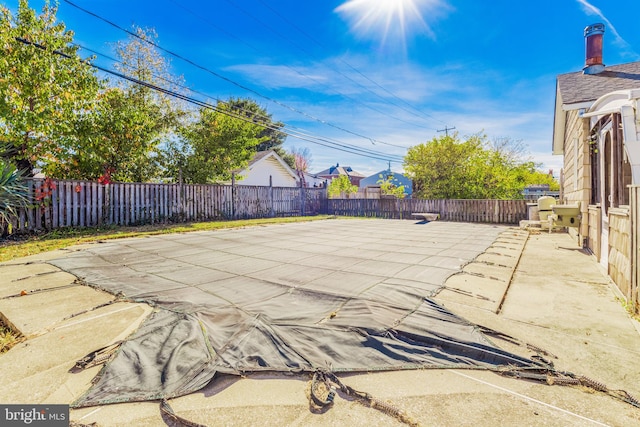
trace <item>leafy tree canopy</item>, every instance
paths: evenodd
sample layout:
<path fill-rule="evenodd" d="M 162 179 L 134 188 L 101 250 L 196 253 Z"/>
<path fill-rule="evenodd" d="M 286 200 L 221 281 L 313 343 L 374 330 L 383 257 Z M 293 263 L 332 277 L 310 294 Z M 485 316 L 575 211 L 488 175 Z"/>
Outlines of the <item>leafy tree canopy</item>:
<path fill-rule="evenodd" d="M 0 138 L 9 144 L 13 162 L 28 174 L 32 173 L 33 167 L 39 164 L 46 170 L 49 165 L 66 161 L 65 138 L 73 134 L 75 117 L 90 107 L 98 89 L 98 80 L 93 70 L 77 54 L 77 47 L 72 45 L 73 33 L 66 30 L 64 25 L 56 21 L 57 8 L 46 1 L 40 15 L 29 8 L 27 0 L 20 0 L 17 13 L 14 17 L 6 6 L 0 5 Z"/>
<path fill-rule="evenodd" d="M 523 197 L 522 191 L 526 185 L 550 183 L 553 179 L 537 170 L 538 165 L 524 157 L 522 143 L 508 139 L 495 140 L 491 144 L 484 135 L 474 135 L 463 140 L 456 134 L 437 138 L 409 149 L 405 158 L 404 169 L 414 181 L 414 192 L 418 197 L 432 199 L 519 199 Z"/>
<path fill-rule="evenodd" d="M 114 65 L 117 70 L 127 76 L 164 89 L 186 95 L 183 76 L 172 74 L 170 59 L 166 58 L 156 46 L 159 44 L 158 35 L 154 28 L 143 28 L 134 26 L 131 31 L 136 36 L 130 35 L 126 41 L 119 41 L 116 45 L 116 55 L 120 61 Z M 162 116 L 162 121 L 167 131 L 178 125 L 187 115 L 187 105 L 182 101 L 165 93 L 153 89 L 127 80 L 117 78 L 110 85 L 120 87 L 130 97 L 136 99 L 138 103 L 148 106 L 154 105 Z"/>
<path fill-rule="evenodd" d="M 28 7 L 28 0 L 20 0 L 17 13 L 14 17 L 7 7 L 0 5 L 0 141 L 7 142 L 0 157 L 29 172 L 39 165 L 48 176 L 57 178 L 96 179 L 101 182 L 120 181 L 146 181 L 169 177 L 187 182 L 208 182 L 230 179 L 232 169 L 244 166 L 256 151 L 275 149 L 291 167 L 295 167 L 296 157 L 282 148 L 286 136 L 283 123 L 274 121 L 268 112 L 251 99 L 234 98 L 217 104 L 218 111 L 189 109 L 185 103 L 149 87 L 121 79 L 99 81 L 88 61 L 81 60 L 73 43 L 73 34 L 56 20 L 57 8 L 46 1 L 40 15 Z M 169 62 L 158 49 L 157 35 L 153 29 L 134 28 L 130 37 L 114 46 L 119 62 L 115 66 L 120 73 L 138 80 L 176 92 L 185 93 L 182 77 L 172 75 Z"/>
<path fill-rule="evenodd" d="M 394 174 L 389 174 L 385 176 L 382 174 L 378 174 L 379 178 L 377 182 L 380 186 L 381 194 L 386 195 L 394 196 L 398 198 L 405 198 L 405 189 L 404 185 L 397 185 L 394 181 Z"/>
<path fill-rule="evenodd" d="M 160 178 L 162 171 L 160 167 L 160 143 L 168 139 L 176 132 L 186 114 L 186 106 L 165 94 L 152 89 L 124 79 L 117 78 L 108 82 L 109 86 L 97 95 L 93 110 L 79 117 L 75 122 L 77 136 L 70 147 L 69 162 L 57 165 L 51 172 L 57 177 L 98 180 L 104 183 L 113 181 L 130 182 L 145 182 Z M 181 78 L 171 74 L 168 62 L 155 47 L 157 36 L 154 30 L 134 27 L 132 31 L 135 35 L 116 44 L 116 54 L 120 62 L 115 65 L 118 71 L 127 76 L 150 84 L 177 91 L 182 82 Z"/>
<path fill-rule="evenodd" d="M 182 164 L 171 163 L 168 169 L 180 173 L 183 181 L 189 183 L 207 183 L 230 179 L 232 171 L 246 166 L 255 152 L 258 145 L 269 138 L 263 134 L 263 127 L 250 121 L 240 119 L 228 114 L 233 107 L 227 102 L 218 102 L 217 111 L 205 108 L 200 109 L 198 121 L 183 128 L 181 134 L 186 144 L 172 144 L 176 157 Z"/>
<path fill-rule="evenodd" d="M 344 175 L 340 175 L 332 180 L 327 187 L 327 192 L 330 197 L 338 197 L 343 194 L 347 195 L 355 193 L 358 191 L 358 186 L 352 184 L 348 176 Z"/>
<path fill-rule="evenodd" d="M 80 137 L 76 139 L 70 155 L 70 161 L 56 165 L 52 173 L 58 177 L 81 179 L 99 179 L 104 182 L 116 181 L 125 182 L 146 182 L 158 176 L 157 149 L 159 138 L 166 131 L 160 106 L 153 103 L 141 103 L 122 89 L 115 87 L 104 90 L 98 97 L 94 110 L 77 120 L 76 124 Z"/>
<path fill-rule="evenodd" d="M 255 148 L 256 151 L 266 151 L 272 149 L 276 150 L 279 155 L 283 153 L 278 152 L 285 140 L 287 135 L 282 130 L 284 123 L 280 122 L 273 122 L 272 115 L 268 113 L 266 109 L 262 107 L 253 100 L 248 98 L 231 98 L 223 103 L 226 107 L 226 109 L 235 115 L 244 118 L 249 119 L 257 124 L 263 125 L 258 136 L 262 140 Z"/>

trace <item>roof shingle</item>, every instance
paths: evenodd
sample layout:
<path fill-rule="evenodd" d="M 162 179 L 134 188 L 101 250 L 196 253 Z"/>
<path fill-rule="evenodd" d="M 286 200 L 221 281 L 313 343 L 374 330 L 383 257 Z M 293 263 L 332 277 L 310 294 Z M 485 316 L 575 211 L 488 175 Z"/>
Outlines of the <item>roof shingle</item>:
<path fill-rule="evenodd" d="M 581 72 L 576 72 L 559 75 L 557 79 L 559 90 L 563 104 L 572 104 L 593 101 L 608 93 L 619 90 L 632 89 L 640 87 L 640 61 L 606 67 L 604 71 L 598 74 L 588 75 Z"/>

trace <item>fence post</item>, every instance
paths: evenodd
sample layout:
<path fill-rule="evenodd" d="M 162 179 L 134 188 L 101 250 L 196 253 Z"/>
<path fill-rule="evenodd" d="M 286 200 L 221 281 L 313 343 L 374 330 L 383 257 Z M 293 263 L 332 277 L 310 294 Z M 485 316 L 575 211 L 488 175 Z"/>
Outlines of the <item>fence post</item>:
<path fill-rule="evenodd" d="M 232 189 L 231 206 L 232 216 L 231 214 L 232 219 L 236 219 L 235 205 L 236 203 L 236 189 L 235 172 L 232 172 L 232 179 L 231 183 Z"/>
<path fill-rule="evenodd" d="M 270 205 L 269 216 L 271 217 L 275 217 L 274 203 L 273 184 L 272 179 L 272 175 L 270 175 L 269 178 L 269 189 L 268 193 L 269 199 L 269 207 Z"/>
<path fill-rule="evenodd" d="M 640 313 L 640 295 L 639 288 L 640 258 L 639 249 L 640 217 L 640 198 L 639 196 L 640 186 L 636 185 L 629 186 L 630 196 L 630 239 L 629 246 L 631 275 L 630 278 L 630 302 L 634 313 Z"/>

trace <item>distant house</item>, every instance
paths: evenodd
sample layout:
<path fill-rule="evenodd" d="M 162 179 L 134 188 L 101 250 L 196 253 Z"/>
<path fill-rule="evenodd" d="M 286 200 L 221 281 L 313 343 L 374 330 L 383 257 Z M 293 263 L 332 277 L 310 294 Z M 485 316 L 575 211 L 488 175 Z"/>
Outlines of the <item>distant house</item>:
<path fill-rule="evenodd" d="M 350 181 L 353 185 L 359 186 L 361 180 L 365 178 L 365 175 L 362 174 L 355 171 L 349 166 L 341 166 L 337 163 L 336 165 L 315 174 L 319 179 L 326 180 L 328 184 L 335 178 L 342 175 L 348 177 Z"/>
<path fill-rule="evenodd" d="M 304 172 L 304 176 L 305 184 L 306 187 L 314 187 L 316 188 L 325 186 L 327 180 L 318 176 L 316 175 L 318 174 L 313 174 L 306 172 Z"/>
<path fill-rule="evenodd" d="M 605 29 L 603 24 L 595 24 L 585 28 L 586 48 L 586 65 L 582 71 L 559 75 L 557 79 L 553 137 L 553 154 L 563 155 L 563 172 L 561 182 L 561 202 L 576 204 L 580 203 L 581 215 L 580 227 L 569 231 L 578 243 L 586 245 L 594 254 L 629 301 L 639 309 L 638 278 L 640 274 L 638 254 L 638 230 L 631 218 L 637 218 L 640 213 L 640 203 L 633 200 L 640 195 L 640 62 L 633 62 L 619 65 L 605 66 L 602 59 L 602 39 Z"/>
<path fill-rule="evenodd" d="M 360 189 L 375 188 L 380 188 L 379 180 L 383 180 L 390 179 L 393 184 L 397 187 L 404 186 L 404 191 L 405 197 L 410 197 L 412 193 L 412 180 L 400 173 L 393 172 L 389 169 L 387 169 L 374 174 L 361 180 L 359 185 Z"/>
<path fill-rule="evenodd" d="M 557 198 L 559 197 L 559 191 L 554 190 L 550 190 L 550 184 L 541 184 L 539 185 L 529 185 L 524 188 L 522 192 L 524 199 L 534 201 L 543 196 L 549 196 Z"/>
<path fill-rule="evenodd" d="M 236 185 L 259 186 L 269 186 L 270 184 L 275 187 L 295 187 L 299 186 L 299 179 L 297 173 L 272 149 L 267 151 L 257 152 L 250 161 L 246 168 L 235 171 L 236 181 Z"/>

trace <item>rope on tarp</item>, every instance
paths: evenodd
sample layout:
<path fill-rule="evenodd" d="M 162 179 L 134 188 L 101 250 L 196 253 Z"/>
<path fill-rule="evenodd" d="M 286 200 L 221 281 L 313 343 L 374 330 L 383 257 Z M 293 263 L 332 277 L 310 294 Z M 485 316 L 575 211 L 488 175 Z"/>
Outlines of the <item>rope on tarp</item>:
<path fill-rule="evenodd" d="M 113 358 L 117 350 L 124 341 L 121 340 L 96 350 L 88 354 L 76 362 L 69 372 L 78 372 L 98 365 L 105 364 Z"/>
<path fill-rule="evenodd" d="M 315 407 L 322 408 L 327 408 L 333 405 L 336 394 L 338 390 L 348 396 L 354 398 L 362 404 L 369 407 L 376 409 L 394 418 L 407 425 L 414 427 L 420 425 L 403 410 L 391 403 L 386 402 L 372 396 L 368 393 L 356 390 L 345 384 L 333 373 L 323 369 L 317 369 L 314 373 L 311 384 L 310 391 L 310 396 L 311 402 Z"/>
<path fill-rule="evenodd" d="M 175 423 L 179 426 L 190 427 L 207 427 L 206 425 L 200 424 L 186 419 L 176 414 L 169 404 L 166 399 L 162 399 L 160 405 L 160 409 L 161 413 L 171 419 Z"/>
<path fill-rule="evenodd" d="M 498 373 L 504 376 L 514 378 L 540 382 L 552 385 L 583 387 L 606 394 L 631 405 L 640 409 L 640 401 L 625 390 L 617 390 L 611 389 L 602 383 L 585 376 L 579 375 L 569 372 L 563 372 L 550 369 L 535 368 L 531 369 L 516 368 L 516 369 L 497 370 Z"/>
<path fill-rule="evenodd" d="M 499 331 L 478 324 L 476 327 L 481 333 L 499 339 L 535 352 L 538 356 L 531 357 L 548 366 L 553 367 L 553 362 L 541 356 L 546 356 L 554 359 L 558 359 L 558 357 L 550 352 L 538 346 L 531 344 L 520 339 Z"/>
<path fill-rule="evenodd" d="M 71 420 L 69 423 L 69 427 L 99 427 L 99 425 L 95 422 L 93 422 L 89 424 L 82 423 L 75 421 Z"/>

